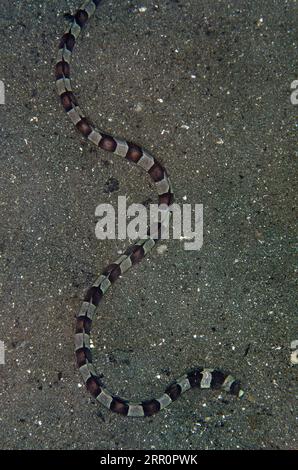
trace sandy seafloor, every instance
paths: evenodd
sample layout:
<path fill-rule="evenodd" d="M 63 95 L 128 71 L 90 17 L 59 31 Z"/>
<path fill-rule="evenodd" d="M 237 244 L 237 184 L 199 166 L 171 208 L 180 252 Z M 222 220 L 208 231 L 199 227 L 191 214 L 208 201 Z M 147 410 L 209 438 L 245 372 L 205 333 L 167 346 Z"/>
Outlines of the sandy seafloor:
<path fill-rule="evenodd" d="M 58 40 L 68 23 L 63 14 L 74 11 L 80 2 L 68 0 L 2 0 L 0 24 L 1 44 L 0 78 L 5 84 L 6 104 L 0 106 L 1 126 L 1 269 L 1 315 L 0 338 L 6 345 L 6 364 L 1 366 L 0 448 L 10 449 L 297 449 L 297 366 L 290 365 L 290 342 L 298 338 L 294 299 L 294 224 L 297 109 L 290 101 L 290 83 L 297 78 L 297 5 L 295 1 L 104 0 L 75 48 L 72 70 L 73 85 L 83 109 L 100 127 L 144 145 L 163 161 L 171 176 L 178 203 L 204 204 L 204 244 L 200 251 L 185 251 L 181 240 L 166 241 L 167 251 L 153 251 L 148 259 L 127 273 L 107 295 L 93 328 L 95 362 L 111 391 L 134 398 L 158 397 L 170 381 L 197 364 L 229 370 L 242 381 L 246 393 L 242 401 L 220 392 L 191 390 L 163 412 L 145 420 L 122 418 L 102 408 L 85 390 L 75 364 L 73 344 L 74 319 L 85 291 L 103 267 L 127 246 L 127 241 L 98 241 L 95 236 L 95 206 L 106 201 L 116 204 L 118 195 L 127 195 L 129 203 L 154 199 L 154 191 L 147 177 L 132 165 L 86 144 L 74 130 L 57 99 L 53 75 Z"/>

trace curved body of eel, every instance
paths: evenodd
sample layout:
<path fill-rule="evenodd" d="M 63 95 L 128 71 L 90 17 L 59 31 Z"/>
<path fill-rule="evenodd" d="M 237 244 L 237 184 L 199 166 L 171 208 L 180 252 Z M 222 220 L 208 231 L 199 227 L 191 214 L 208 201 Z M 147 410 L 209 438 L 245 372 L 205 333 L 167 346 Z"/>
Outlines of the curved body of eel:
<path fill-rule="evenodd" d="M 132 266 L 143 258 L 155 245 L 158 241 L 159 235 L 151 231 L 148 237 L 138 241 L 132 245 L 114 262 L 107 266 L 86 294 L 84 301 L 77 317 L 75 338 L 76 358 L 78 367 L 88 390 L 96 400 L 110 410 L 123 415 L 136 417 L 151 416 L 166 407 L 184 392 L 192 388 L 210 389 L 223 389 L 239 397 L 243 395 L 239 382 L 230 375 L 219 370 L 200 367 L 188 372 L 166 388 L 163 394 L 158 399 L 151 399 L 134 403 L 114 395 L 107 389 L 93 367 L 90 346 L 90 331 L 94 314 L 104 294 L 111 285 Z M 56 85 L 61 102 L 64 109 L 79 132 L 89 141 L 97 147 L 120 156 L 132 162 L 146 171 L 154 182 L 158 193 L 158 202 L 168 209 L 173 202 L 173 194 L 170 182 L 165 169 L 153 156 L 139 145 L 115 137 L 101 130 L 97 129 L 89 119 L 85 117 L 72 91 L 70 79 L 70 62 L 74 46 L 82 30 L 99 5 L 100 0 L 87 0 L 72 17 L 70 25 L 60 42 L 57 62 L 55 67 Z"/>

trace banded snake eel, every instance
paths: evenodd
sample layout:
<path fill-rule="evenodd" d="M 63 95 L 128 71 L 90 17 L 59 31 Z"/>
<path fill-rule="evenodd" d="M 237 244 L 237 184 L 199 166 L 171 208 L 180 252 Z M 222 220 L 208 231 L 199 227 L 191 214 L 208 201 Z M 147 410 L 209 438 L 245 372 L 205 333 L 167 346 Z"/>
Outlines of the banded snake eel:
<path fill-rule="evenodd" d="M 133 403 L 110 393 L 98 375 L 92 363 L 92 356 L 90 346 L 90 334 L 93 317 L 102 297 L 112 284 L 132 266 L 141 260 L 155 245 L 158 241 L 160 227 L 156 227 L 157 234 L 150 232 L 149 236 L 134 243 L 114 262 L 105 268 L 102 273 L 87 292 L 76 320 L 75 349 L 77 364 L 87 389 L 96 400 L 110 410 L 123 415 L 135 417 L 151 416 L 166 407 L 184 392 L 192 388 L 210 389 L 222 389 L 240 398 L 243 394 L 239 384 L 232 376 L 217 369 L 201 368 L 194 369 L 184 375 L 167 387 L 165 391 L 159 398 Z M 120 156 L 140 167 L 147 172 L 155 184 L 158 195 L 158 203 L 169 209 L 173 201 L 173 191 L 166 170 L 150 153 L 135 143 L 114 137 L 101 130 L 96 129 L 92 122 L 83 114 L 72 91 L 70 79 L 70 63 L 74 46 L 83 28 L 94 13 L 101 0 L 87 0 L 71 18 L 70 25 L 60 41 L 57 62 L 55 67 L 56 87 L 63 107 L 72 122 L 83 137 L 99 148 Z"/>

